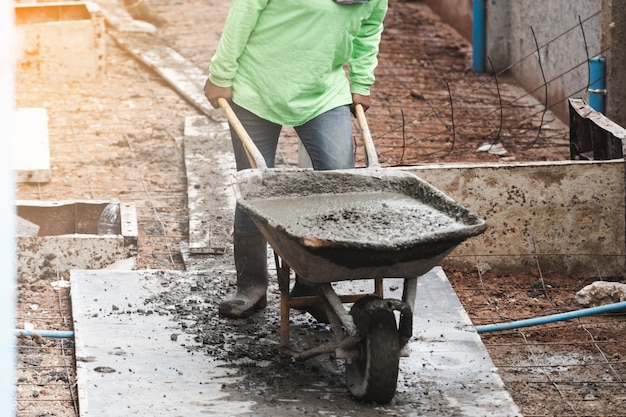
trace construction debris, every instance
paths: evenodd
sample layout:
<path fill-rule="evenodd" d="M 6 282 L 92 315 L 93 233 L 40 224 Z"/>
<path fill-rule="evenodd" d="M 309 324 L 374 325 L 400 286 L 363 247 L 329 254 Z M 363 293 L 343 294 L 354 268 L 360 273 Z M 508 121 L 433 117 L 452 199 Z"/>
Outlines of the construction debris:
<path fill-rule="evenodd" d="M 580 304 L 584 306 L 596 306 L 619 302 L 626 301 L 626 284 L 617 282 L 597 281 L 585 287 L 575 294 L 575 300 Z"/>

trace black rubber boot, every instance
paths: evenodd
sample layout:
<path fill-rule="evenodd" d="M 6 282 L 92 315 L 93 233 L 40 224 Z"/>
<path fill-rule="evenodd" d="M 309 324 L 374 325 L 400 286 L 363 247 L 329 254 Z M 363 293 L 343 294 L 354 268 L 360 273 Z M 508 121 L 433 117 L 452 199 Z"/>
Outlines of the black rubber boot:
<path fill-rule="evenodd" d="M 245 234 L 234 232 L 234 257 L 237 276 L 237 290 L 236 294 L 222 301 L 219 306 L 219 315 L 231 318 L 246 318 L 258 310 L 266 307 L 267 303 L 266 292 L 268 284 L 267 257 L 267 243 L 264 237 L 259 233 L 249 233 Z"/>
<path fill-rule="evenodd" d="M 290 293 L 290 297 L 315 296 L 319 296 L 317 290 L 312 286 L 306 283 L 297 275 L 296 276 L 295 284 Z M 320 302 L 312 306 L 304 307 L 298 310 L 309 312 L 319 323 L 329 323 L 328 317 L 321 299 Z"/>

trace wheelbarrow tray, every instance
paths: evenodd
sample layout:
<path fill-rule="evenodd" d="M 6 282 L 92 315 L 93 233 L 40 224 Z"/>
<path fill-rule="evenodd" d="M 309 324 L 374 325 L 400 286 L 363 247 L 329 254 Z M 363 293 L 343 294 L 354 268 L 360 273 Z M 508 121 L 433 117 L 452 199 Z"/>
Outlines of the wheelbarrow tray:
<path fill-rule="evenodd" d="M 238 205 L 252 219 L 278 255 L 300 276 L 311 283 L 327 283 L 344 280 L 392 277 L 419 277 L 434 267 L 459 244 L 468 238 L 482 233 L 486 228 L 486 222 L 420 178 L 410 173 L 398 170 L 374 168 L 362 168 L 346 170 L 316 171 L 309 169 L 287 169 L 243 170 L 236 173 L 234 187 Z"/>

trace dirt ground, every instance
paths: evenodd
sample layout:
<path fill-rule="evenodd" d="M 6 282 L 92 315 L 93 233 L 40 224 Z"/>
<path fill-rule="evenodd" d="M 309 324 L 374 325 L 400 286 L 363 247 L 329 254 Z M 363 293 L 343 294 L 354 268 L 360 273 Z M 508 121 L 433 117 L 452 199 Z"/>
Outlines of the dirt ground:
<path fill-rule="evenodd" d="M 16 107 L 44 107 L 48 110 L 52 181 L 44 184 L 22 183 L 17 186 L 18 200 L 106 199 L 113 195 L 136 204 L 139 230 L 138 269 L 183 270 L 185 266 L 180 245 L 188 238 L 187 188 L 183 156 L 182 131 L 184 118 L 201 114 L 168 85 L 107 37 L 106 75 L 100 79 L 69 79 L 61 74 L 40 74 L 32 69 L 20 68 L 17 75 Z M 471 46 L 420 2 L 390 1 L 372 106 L 367 116 L 383 166 L 459 161 L 514 161 L 561 160 L 569 158 L 568 129 L 504 75 L 496 83 L 493 77 L 471 72 Z M 588 318 L 522 330 L 482 335 L 483 339 L 510 392 L 525 416 L 623 416 L 626 399 L 626 319 L 615 316 Z M 574 293 L 594 278 L 584 281 L 554 274 L 544 275 L 539 263 L 534 273 L 512 277 L 495 271 L 445 271 L 475 325 L 544 315 L 576 308 Z M 265 395 L 276 375 L 252 365 L 263 361 L 278 362 L 285 360 L 261 341 L 277 339 L 277 328 L 257 327 L 255 321 L 219 321 L 214 314 L 219 299 L 233 288 L 234 272 L 228 252 L 215 260 L 226 284 L 221 288 L 198 287 L 212 308 L 200 311 L 195 306 L 179 306 L 181 317 L 191 313 L 206 320 L 200 330 L 193 328 L 206 347 L 205 353 L 249 367 L 253 382 L 233 387 L 233 392 L 250 397 Z M 18 340 L 17 416 L 79 416 L 72 340 L 22 336 Z M 152 0 L 150 5 L 166 22 L 154 36 L 206 72 L 230 4 L 220 0 Z M 72 330 L 70 289 L 51 287 L 51 282 L 69 276 L 62 269 L 57 276 L 18 276 L 18 328 L 28 321 L 38 328 Z M 296 146 L 292 131 L 286 128 L 279 158 L 281 166 L 296 165 Z M 338 373 L 314 361 L 289 366 L 291 379 L 310 372 Z M 214 331 L 216 324 L 241 335 L 240 340 L 223 340 L 223 332 Z M 507 152 L 503 155 L 477 150 L 482 144 L 501 145 Z M 312 414 L 315 410 L 304 407 L 301 414 Z M 228 153 L 230 149 L 211 149 Z"/>

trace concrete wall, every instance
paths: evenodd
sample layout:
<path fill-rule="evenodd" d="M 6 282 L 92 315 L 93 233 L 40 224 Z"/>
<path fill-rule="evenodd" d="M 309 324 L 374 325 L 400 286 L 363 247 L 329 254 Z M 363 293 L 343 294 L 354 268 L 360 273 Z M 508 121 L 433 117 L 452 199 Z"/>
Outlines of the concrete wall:
<path fill-rule="evenodd" d="M 556 271 L 576 277 L 601 277 L 622 276 L 625 263 L 625 229 L 624 163 L 622 159 L 604 162 L 573 161 L 514 164 L 439 164 L 405 169 L 419 176 L 469 208 L 488 222 L 488 229 L 482 236 L 472 238 L 461 245 L 445 259 L 443 263 L 465 268 L 498 269 L 509 273 L 537 270 L 538 263 L 543 272 Z"/>
<path fill-rule="evenodd" d="M 602 52 L 602 3 L 613 2 L 617 0 L 567 0 L 542 2 L 535 0 L 487 0 L 486 52 L 498 72 L 512 65 L 511 72 L 521 85 L 545 104 L 544 75 L 548 85 L 548 106 L 564 122 L 568 123 L 567 97 L 577 97 L 588 98 L 586 91 L 588 80 L 587 59 L 579 17 L 582 21 L 590 58 Z M 472 37 L 472 0 L 424 0 L 427 4 L 462 35 L 471 41 Z M 540 56 L 543 75 L 538 61 L 531 26 L 541 50 Z M 487 64 L 488 71 L 491 65 Z"/>
<path fill-rule="evenodd" d="M 580 97 L 587 98 L 586 88 L 589 80 L 585 44 L 586 39 L 589 56 L 593 57 L 601 53 L 601 0 L 582 0 L 539 2 L 532 0 L 493 0 L 487 3 L 487 53 L 498 71 L 515 63 L 511 68 L 511 74 L 531 93 L 545 104 L 544 77 L 548 84 L 548 105 L 562 121 L 568 121 L 567 97 Z M 533 30 L 541 51 L 539 57 L 533 34 Z M 579 18 L 583 21 L 581 30 Z"/>

